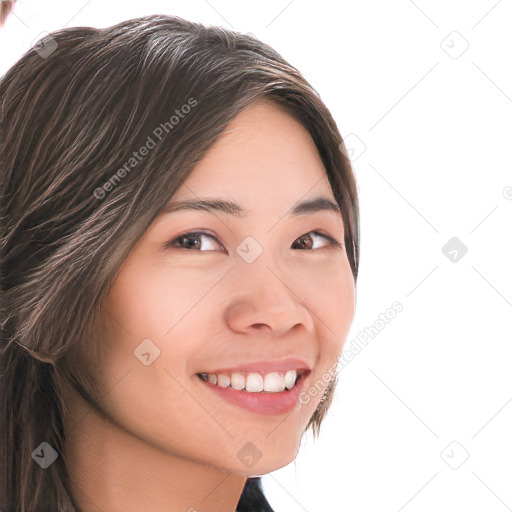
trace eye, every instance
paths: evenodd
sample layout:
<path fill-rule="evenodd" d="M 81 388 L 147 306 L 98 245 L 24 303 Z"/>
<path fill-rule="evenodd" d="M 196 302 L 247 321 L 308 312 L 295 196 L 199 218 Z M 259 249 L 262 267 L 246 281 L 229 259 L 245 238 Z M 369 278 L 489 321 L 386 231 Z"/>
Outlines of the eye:
<path fill-rule="evenodd" d="M 302 235 L 297 239 L 303 247 L 304 249 L 304 245 L 309 245 L 308 240 L 314 239 L 314 237 L 322 238 L 327 241 L 330 246 L 340 247 L 343 245 L 335 239 L 325 234 L 320 233 L 316 231 L 312 231 L 303 235 Z M 313 247 L 306 247 L 310 249 Z"/>
<path fill-rule="evenodd" d="M 220 246 L 222 246 L 216 237 L 206 232 L 199 231 L 197 232 L 189 232 L 178 236 L 164 244 L 164 248 L 174 248 L 190 250 L 198 249 L 199 247 L 207 251 L 212 250 L 212 242 L 207 243 L 205 248 L 200 242 L 202 237 L 212 240 Z M 310 240 L 313 240 L 317 237 L 322 238 L 328 242 L 328 245 L 336 247 L 342 247 L 342 244 L 332 237 L 328 235 L 320 233 L 316 231 L 312 231 L 302 235 L 293 243 L 298 242 L 299 249 L 312 249 Z M 200 250 L 199 252 L 204 252 Z"/>
<path fill-rule="evenodd" d="M 217 238 L 210 234 L 205 232 L 189 232 L 178 236 L 173 239 L 165 244 L 165 248 L 192 249 L 202 246 L 200 242 L 202 236 L 211 240 L 215 240 L 217 244 L 221 245 Z M 210 243 L 205 245 L 211 248 L 212 244 Z"/>

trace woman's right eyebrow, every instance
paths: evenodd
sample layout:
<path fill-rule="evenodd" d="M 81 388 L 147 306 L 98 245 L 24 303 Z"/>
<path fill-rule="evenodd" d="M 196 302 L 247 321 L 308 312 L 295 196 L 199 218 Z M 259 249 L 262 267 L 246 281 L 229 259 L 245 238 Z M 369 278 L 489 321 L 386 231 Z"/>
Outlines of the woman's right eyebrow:
<path fill-rule="evenodd" d="M 214 214 L 221 213 L 242 218 L 251 214 L 239 204 L 232 201 L 220 198 L 208 198 L 210 199 L 186 200 L 182 200 L 169 203 L 163 207 L 158 216 L 185 210 L 199 210 Z M 332 211 L 338 214 L 341 212 L 339 205 L 328 198 L 324 196 L 317 196 L 300 202 L 293 205 L 287 215 L 296 216 L 307 215 L 322 211 Z"/>

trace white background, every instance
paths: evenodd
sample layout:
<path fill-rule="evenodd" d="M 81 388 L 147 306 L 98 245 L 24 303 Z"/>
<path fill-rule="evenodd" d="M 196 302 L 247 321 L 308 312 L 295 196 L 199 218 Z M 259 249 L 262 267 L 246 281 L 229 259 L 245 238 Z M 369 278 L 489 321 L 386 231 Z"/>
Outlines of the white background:
<path fill-rule="evenodd" d="M 307 77 L 332 112 L 351 152 L 361 200 L 361 260 L 356 317 L 346 346 L 397 300 L 404 308 L 342 370 L 335 400 L 318 440 L 307 437 L 295 462 L 262 478 L 265 491 L 276 512 L 371 511 L 512 511 L 512 356 L 511 335 L 512 303 L 512 156 L 512 2 L 491 0 L 468 2 L 416 0 L 316 2 L 298 0 L 243 2 L 217 0 L 173 1 L 20 0 L 0 35 L 0 74 L 6 71 L 43 31 L 78 25 L 101 27 L 141 15 L 164 13 L 254 34 L 272 46 Z M 453 236 L 462 241 L 469 251 L 453 263 L 441 250 Z"/>

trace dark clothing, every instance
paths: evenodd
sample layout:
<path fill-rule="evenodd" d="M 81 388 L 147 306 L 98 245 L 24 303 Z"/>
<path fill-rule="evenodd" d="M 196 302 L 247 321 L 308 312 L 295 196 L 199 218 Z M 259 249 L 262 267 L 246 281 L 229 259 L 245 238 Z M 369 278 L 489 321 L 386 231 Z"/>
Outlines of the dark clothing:
<path fill-rule="evenodd" d="M 261 485 L 261 477 L 255 477 L 253 478 L 248 478 L 237 506 L 236 512 L 274 512 L 274 511 L 264 496 Z"/>

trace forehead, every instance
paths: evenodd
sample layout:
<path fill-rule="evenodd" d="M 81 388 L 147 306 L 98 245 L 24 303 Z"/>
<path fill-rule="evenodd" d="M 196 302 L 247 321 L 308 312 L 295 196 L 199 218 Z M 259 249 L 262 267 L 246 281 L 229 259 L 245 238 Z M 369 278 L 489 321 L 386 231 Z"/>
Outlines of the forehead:
<path fill-rule="evenodd" d="M 244 205 L 249 212 L 264 206 L 266 210 L 281 211 L 285 205 L 292 205 L 305 198 L 321 195 L 333 199 L 334 198 L 324 167 L 317 149 L 308 131 L 286 111 L 273 103 L 259 101 L 248 107 L 234 118 L 223 133 L 197 165 L 169 203 L 187 199 L 196 199 L 215 196 L 229 197 Z"/>

